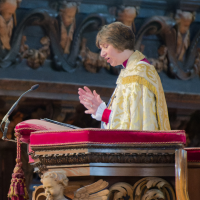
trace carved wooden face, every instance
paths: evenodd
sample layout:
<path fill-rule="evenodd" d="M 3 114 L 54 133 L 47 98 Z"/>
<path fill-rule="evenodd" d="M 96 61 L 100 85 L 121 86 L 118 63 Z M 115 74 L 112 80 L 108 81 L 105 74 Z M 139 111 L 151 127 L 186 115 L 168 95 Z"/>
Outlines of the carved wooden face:
<path fill-rule="evenodd" d="M 188 31 L 190 26 L 192 22 L 192 19 L 186 19 L 182 18 L 181 20 L 180 18 L 179 31 L 182 35 L 183 34 L 187 33 L 187 31 Z"/>
<path fill-rule="evenodd" d="M 13 4 L 6 2 L 2 4 L 0 4 L 1 7 L 0 12 L 0 13 L 6 22 L 9 22 L 12 17 L 12 16 L 15 12 L 17 7 L 16 4 Z"/>
<path fill-rule="evenodd" d="M 162 46 L 160 46 L 158 50 L 158 54 L 161 56 L 167 53 L 167 46 L 166 48 L 163 44 Z"/>
<path fill-rule="evenodd" d="M 129 8 L 124 9 L 123 12 L 119 12 L 118 15 L 118 21 L 119 21 L 128 26 L 131 26 L 134 21 L 134 20 L 136 17 L 136 9 L 134 8 L 129 7 Z"/>
<path fill-rule="evenodd" d="M 49 200 L 50 199 L 52 199 L 53 200 L 63 196 L 63 186 L 54 180 L 53 178 L 47 177 L 48 178 L 44 178 L 43 181 L 43 186 L 45 191 L 45 195 L 48 196 L 50 194 Z"/>
<path fill-rule="evenodd" d="M 60 12 L 62 20 L 65 26 L 66 27 L 70 26 L 73 22 L 74 21 L 77 9 L 77 7 L 70 7 L 72 8 L 61 9 L 61 12 Z"/>

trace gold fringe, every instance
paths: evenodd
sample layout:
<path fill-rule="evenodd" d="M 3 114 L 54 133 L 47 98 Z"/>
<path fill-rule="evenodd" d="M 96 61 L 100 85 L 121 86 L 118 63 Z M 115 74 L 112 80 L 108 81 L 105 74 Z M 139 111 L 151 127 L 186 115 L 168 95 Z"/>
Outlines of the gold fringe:
<path fill-rule="evenodd" d="M 24 187 L 24 194 L 26 194 L 24 195 L 25 199 L 29 199 L 29 195 L 26 187 Z M 24 183 L 25 184 L 25 183 Z M 26 185 L 25 186 L 26 186 Z"/>
<path fill-rule="evenodd" d="M 14 193 L 14 189 L 12 185 L 11 187 L 11 191 L 9 196 L 12 196 Z"/>

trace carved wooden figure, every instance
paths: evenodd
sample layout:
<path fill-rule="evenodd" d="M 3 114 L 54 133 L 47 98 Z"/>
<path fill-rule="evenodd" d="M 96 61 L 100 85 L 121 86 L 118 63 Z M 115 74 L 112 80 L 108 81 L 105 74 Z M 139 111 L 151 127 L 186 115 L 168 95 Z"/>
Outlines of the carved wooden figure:
<path fill-rule="evenodd" d="M 135 32 L 135 26 L 134 21 L 137 15 L 137 11 L 135 7 L 125 7 L 123 8 L 122 8 L 118 11 L 117 16 L 117 21 L 119 21 L 123 23 L 128 26 L 132 26 Z"/>
<path fill-rule="evenodd" d="M 13 25 L 13 15 L 14 15 L 17 8 L 17 1 L 15 0 L 8 0 L 4 1 L 0 1 L 0 44 L 3 50 L 4 49 L 10 50 L 10 40 L 12 35 Z"/>
<path fill-rule="evenodd" d="M 92 181 L 76 181 L 71 184 L 73 185 L 68 186 L 68 180 L 67 177 L 65 180 L 66 174 L 65 176 L 65 171 L 50 171 L 45 173 L 42 177 L 43 186 L 35 186 L 35 191 L 33 192 L 32 199 L 35 200 L 64 200 L 68 199 L 64 197 L 64 194 L 69 194 L 68 192 L 70 189 L 73 194 L 70 199 L 77 200 L 108 200 L 109 190 L 105 188 L 107 188 L 109 184 L 108 182 L 101 179 L 95 182 L 89 183 Z M 59 191 L 61 191 L 62 197 L 61 195 L 57 196 Z M 66 179 L 67 179 L 67 180 L 66 184 L 62 184 Z M 64 186 L 64 190 L 62 189 Z M 61 188 L 62 190 L 59 189 Z"/>
<path fill-rule="evenodd" d="M 78 8 L 78 4 L 75 2 L 63 2 L 61 7 L 60 8 L 59 12 L 61 17 L 61 39 L 60 44 L 65 54 L 69 54 L 70 52 L 70 46 L 73 39 L 74 29 L 75 31 L 75 25 L 76 23 L 75 18 Z"/>
<path fill-rule="evenodd" d="M 50 171 L 52 172 L 47 172 L 42 176 L 41 181 L 43 183 L 44 191 L 45 189 L 45 194 L 47 198 L 47 200 L 67 200 L 64 196 L 64 189 L 68 184 L 68 179 L 64 171 Z"/>
<path fill-rule="evenodd" d="M 194 20 L 194 13 L 178 10 L 177 11 L 175 18 L 177 25 L 177 41 L 176 52 L 176 56 L 178 60 L 183 61 L 183 59 L 184 55 L 190 44 L 190 33 L 189 29 L 191 24 Z"/>

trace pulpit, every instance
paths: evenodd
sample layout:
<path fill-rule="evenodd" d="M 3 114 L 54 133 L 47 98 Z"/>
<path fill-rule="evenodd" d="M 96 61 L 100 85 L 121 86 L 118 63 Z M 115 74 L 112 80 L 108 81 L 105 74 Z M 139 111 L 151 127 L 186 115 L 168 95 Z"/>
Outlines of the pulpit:
<path fill-rule="evenodd" d="M 184 145 L 186 141 L 185 133 L 183 130 L 167 131 L 143 131 L 121 130 L 110 130 L 90 128 L 82 129 L 69 129 L 66 127 L 58 125 L 41 120 L 28 120 L 18 124 L 15 129 L 15 132 L 21 134 L 21 141 L 28 143 L 29 147 L 30 162 L 34 167 L 37 173 L 42 174 L 48 171 L 64 171 L 69 179 L 69 184 L 66 190 L 66 195 L 72 199 L 75 191 L 80 188 L 100 180 L 107 181 L 106 187 L 109 191 L 106 199 L 136 199 L 140 200 L 153 198 L 171 200 L 189 200 L 187 189 L 187 153 L 184 149 Z M 39 200 L 41 196 L 38 191 L 42 191 L 42 187 L 38 187 L 33 195 L 33 200 Z"/>

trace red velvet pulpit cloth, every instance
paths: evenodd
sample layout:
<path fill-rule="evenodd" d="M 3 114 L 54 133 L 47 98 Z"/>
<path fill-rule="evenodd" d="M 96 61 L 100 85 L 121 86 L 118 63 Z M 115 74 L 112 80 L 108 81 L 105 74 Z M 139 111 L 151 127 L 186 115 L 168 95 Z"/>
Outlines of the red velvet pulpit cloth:
<path fill-rule="evenodd" d="M 187 152 L 187 158 L 188 162 L 200 162 L 200 147 L 193 147 L 189 148 L 185 148 L 185 149 Z"/>
<path fill-rule="evenodd" d="M 30 138 L 30 147 L 37 146 L 47 146 L 51 145 L 52 146 L 56 145 L 85 144 L 177 144 L 177 143 L 181 144 L 185 143 L 185 131 L 172 131 L 168 132 L 164 131 L 140 131 L 118 130 L 109 130 L 90 128 L 92 129 L 81 129 L 58 131 L 39 131 L 31 133 Z"/>
<path fill-rule="evenodd" d="M 63 131 L 67 129 L 67 127 L 62 126 L 54 124 L 55 123 L 50 123 L 43 120 L 31 119 L 33 120 L 28 120 L 21 122 L 20 123 L 16 125 L 15 130 L 16 133 L 20 133 L 21 135 L 21 136 L 20 140 L 28 144 L 30 143 L 30 135 L 32 132 L 46 130 L 63 130 Z"/>
<path fill-rule="evenodd" d="M 18 124 L 15 129 L 15 132 L 20 133 L 22 137 L 21 136 L 21 141 L 29 143 L 29 137 L 30 139 L 30 146 L 39 146 L 54 145 L 77 144 L 92 144 L 90 143 L 97 144 L 175 144 L 179 143 L 184 145 L 186 141 L 185 133 L 183 130 L 167 131 L 143 131 L 121 130 L 112 130 L 92 128 L 80 129 L 67 129 L 67 127 L 62 126 L 40 120 L 28 120 Z"/>

